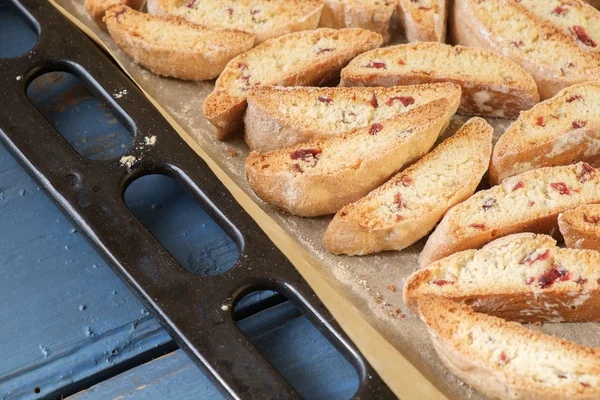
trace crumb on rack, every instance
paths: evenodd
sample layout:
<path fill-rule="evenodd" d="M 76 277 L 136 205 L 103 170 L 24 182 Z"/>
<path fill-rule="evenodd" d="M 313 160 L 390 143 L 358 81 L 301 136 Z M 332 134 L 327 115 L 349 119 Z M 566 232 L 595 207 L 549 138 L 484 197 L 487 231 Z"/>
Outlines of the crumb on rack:
<path fill-rule="evenodd" d="M 120 98 L 121 98 L 128 93 L 127 89 L 124 89 L 118 92 L 113 93 L 113 97 L 117 99 Z"/>
<path fill-rule="evenodd" d="M 230 157 L 237 157 L 239 154 L 239 152 L 238 152 L 232 148 L 231 147 L 227 147 L 227 152 Z"/>
<path fill-rule="evenodd" d="M 137 160 L 135 156 L 130 156 L 125 156 L 121 157 L 120 162 L 122 166 L 127 166 L 125 167 L 130 168 L 134 165 Z"/>
<path fill-rule="evenodd" d="M 225 311 L 229 310 L 229 306 L 225 304 L 224 303 L 221 307 L 222 310 Z"/>
<path fill-rule="evenodd" d="M 387 287 L 386 285 L 386 289 L 390 291 L 391 292 L 396 292 L 397 290 L 395 285 L 391 284 L 390 283 Z"/>
<path fill-rule="evenodd" d="M 20 76 L 17 76 L 16 79 L 18 81 L 20 81 L 22 78 L 21 74 Z"/>
<path fill-rule="evenodd" d="M 157 140 L 156 136 L 155 135 L 148 137 L 149 136 L 144 137 L 144 141 L 145 145 L 149 146 L 153 146 L 156 144 Z"/>

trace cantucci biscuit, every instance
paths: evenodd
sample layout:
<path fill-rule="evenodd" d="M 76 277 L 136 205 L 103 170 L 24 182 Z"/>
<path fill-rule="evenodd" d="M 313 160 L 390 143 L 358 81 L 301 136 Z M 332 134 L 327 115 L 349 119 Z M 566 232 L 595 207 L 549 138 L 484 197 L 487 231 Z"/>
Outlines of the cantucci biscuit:
<path fill-rule="evenodd" d="M 494 148 L 490 170 L 490 183 L 495 184 L 506 178 L 537 168 L 549 166 L 566 165 L 584 160 L 594 166 L 600 166 L 600 83 L 590 82 L 565 88 L 555 96 L 522 113 L 500 138 Z"/>
<path fill-rule="evenodd" d="M 341 86 L 393 86 L 422 83 L 428 83 L 445 81 L 455 83 L 462 87 L 462 95 L 459 113 L 513 118 L 518 116 L 519 112 L 530 108 L 539 101 L 536 85 L 532 77 L 518 65 L 506 58 L 488 50 L 446 45 L 441 43 L 423 42 L 387 47 L 370 51 L 360 55 L 351 61 L 341 74 Z"/>
<path fill-rule="evenodd" d="M 448 0 L 398 0 L 398 4 L 397 8 L 399 17 L 405 32 L 408 42 L 445 42 L 446 34 L 446 29 Z"/>
<path fill-rule="evenodd" d="M 404 288 L 404 303 L 416 313 L 419 299 L 426 295 L 438 295 L 470 306 L 476 311 L 523 323 L 577 321 L 581 322 L 600 321 L 598 310 L 600 305 L 600 253 L 595 251 L 559 248 L 551 236 L 522 233 L 507 236 L 491 242 L 479 250 L 468 250 L 453 254 L 413 273 L 406 281 Z"/>
<path fill-rule="evenodd" d="M 267 40 L 293 32 L 316 29 L 319 21 L 324 3 L 320 0 L 148 0 L 148 11 L 152 14 L 161 14 L 178 16 L 197 24 L 216 29 L 239 29 L 256 34 L 256 45 Z"/>
<path fill-rule="evenodd" d="M 458 132 L 442 143 L 421 159 L 363 198 L 342 208 L 335 216 L 327 228 L 324 239 L 324 244 L 328 251 L 337 254 L 362 255 L 387 250 L 400 250 L 413 244 L 431 231 L 449 208 L 471 196 L 475 191 L 488 167 L 492 148 L 493 128 L 482 118 L 473 118 L 461 127 Z"/>
<path fill-rule="evenodd" d="M 461 96 L 461 90 L 459 86 L 451 83 L 435 83 L 437 84 L 416 85 L 386 88 L 348 88 L 280 87 L 261 86 L 251 89 L 248 96 L 248 107 L 244 117 L 245 139 L 251 150 L 264 152 L 303 143 L 316 137 L 334 137 L 358 127 L 364 127 L 387 119 L 437 99 L 446 98 L 452 104 L 448 112 L 452 115 L 457 111 Z"/>
<path fill-rule="evenodd" d="M 540 168 L 506 179 L 502 183 L 487 190 L 479 191 L 468 199 L 450 209 L 430 237 L 419 257 L 420 266 L 426 266 L 433 262 L 459 251 L 481 247 L 496 238 L 519 232 L 547 233 L 558 235 L 557 217 L 560 213 L 584 204 L 600 203 L 600 175 L 596 169 L 585 163 L 579 163 L 575 165 Z"/>
<path fill-rule="evenodd" d="M 219 140 L 225 139 L 240 127 L 247 104 L 246 99 L 249 89 L 261 85 L 294 86 L 317 86 L 331 81 L 339 76 L 339 71 L 356 55 L 381 45 L 382 39 L 379 34 L 357 28 L 336 30 L 327 28 L 293 33 L 269 40 L 242 54 L 230 61 L 216 82 L 214 90 L 206 99 L 203 108 L 206 117 L 216 128 L 216 135 Z"/>
<path fill-rule="evenodd" d="M 120 6 L 109 9 L 104 18 L 109 33 L 118 46 L 142 66 L 159 75 L 187 80 L 203 80 L 215 78 L 222 72 L 228 62 L 239 54 L 251 48 L 254 42 L 254 35 L 243 31 L 235 30 L 214 30 L 197 25 L 176 17 L 172 18 L 141 13 L 125 6 Z"/>
<path fill-rule="evenodd" d="M 583 49 L 569 37 L 565 36 L 551 24 L 536 17 L 513 0 L 456 0 L 450 15 L 450 23 L 453 42 L 465 46 L 486 48 L 504 55 L 523 67 L 536 81 L 541 99 L 550 98 L 564 88 L 578 83 L 600 80 L 600 57 Z"/>
<path fill-rule="evenodd" d="M 427 296 L 419 302 L 419 313 L 430 334 L 433 346 L 441 360 L 454 375 L 491 399 L 568 400 L 591 400 L 600 398 L 600 349 L 587 347 L 539 332 L 530 330 L 518 323 L 475 312 L 471 308 L 446 299 L 434 296 Z"/>
<path fill-rule="evenodd" d="M 433 146 L 441 131 L 449 121 L 448 110 L 450 106 L 446 99 L 439 99 L 382 122 L 347 132 L 338 137 L 326 139 L 317 139 L 288 148 L 261 154 L 252 151 L 246 162 L 246 176 L 251 187 L 261 199 L 294 215 L 309 217 L 335 213 L 344 206 L 359 199 L 394 175 L 404 165 L 413 162 L 425 154 Z"/>
<path fill-rule="evenodd" d="M 105 31 L 107 30 L 105 22 L 103 21 L 106 11 L 113 7 L 124 5 L 138 11 L 143 7 L 146 2 L 145 0 L 85 0 L 84 5 L 87 12 L 98 26 Z"/>

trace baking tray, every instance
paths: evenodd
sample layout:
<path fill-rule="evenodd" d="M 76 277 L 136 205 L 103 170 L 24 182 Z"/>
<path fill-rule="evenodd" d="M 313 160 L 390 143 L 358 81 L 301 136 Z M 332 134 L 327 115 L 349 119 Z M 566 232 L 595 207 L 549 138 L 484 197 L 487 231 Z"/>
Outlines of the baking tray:
<path fill-rule="evenodd" d="M 266 361 L 237 327 L 232 314 L 236 303 L 249 293 L 259 290 L 274 290 L 294 301 L 318 329 L 338 348 L 357 370 L 360 383 L 355 399 L 373 398 L 392 399 L 394 395 L 347 337 L 308 285 L 285 256 L 241 207 L 205 161 L 198 157 L 139 89 L 86 36 L 67 20 L 49 3 L 43 0 L 23 0 L 14 4 L 26 17 L 38 33 L 38 42 L 31 51 L 19 57 L 0 60 L 2 89 L 0 99 L 0 139 L 87 237 L 129 287 L 133 290 L 191 358 L 209 375 L 225 395 L 231 398 L 266 398 L 289 399 L 299 396 L 284 378 Z M 169 176 L 179 182 L 238 245 L 240 256 L 234 267 L 221 275 L 203 276 L 192 274 L 181 267 L 125 205 L 123 195 L 128 185 L 140 176 L 157 173 Z M 65 71 L 78 76 L 96 97 L 104 100 L 117 118 L 134 133 L 133 143 L 124 155 L 130 162 L 124 160 L 92 161 L 78 154 L 61 136 L 27 98 L 26 88 L 36 78 L 51 71 Z M 144 139 L 153 136 L 155 142 L 150 145 Z"/>
<path fill-rule="evenodd" d="M 210 125 L 203 116 L 202 107 L 205 97 L 213 90 L 214 82 L 186 82 L 158 77 L 138 65 L 116 46 L 108 34 L 97 27 L 85 11 L 82 0 L 51 0 L 54 4 L 115 59 L 177 130 L 180 135 L 206 162 L 236 199 L 293 263 L 361 351 L 396 395 L 403 399 L 481 399 L 485 398 L 450 374 L 435 353 L 424 325 L 403 306 L 401 292 L 405 278 L 418 268 L 417 257 L 424 244 L 423 240 L 400 252 L 388 252 L 360 257 L 336 256 L 327 253 L 322 244 L 322 237 L 331 217 L 313 218 L 309 219 L 290 216 L 264 203 L 253 194 L 244 177 L 244 162 L 249 150 L 241 138 L 223 143 L 215 140 Z M 572 324 L 548 324 L 530 327 L 590 346 L 600 347 L 600 323 Z M 485 118 L 494 128 L 496 139 L 505 131 L 512 121 L 508 119 Z M 469 117 L 456 115 L 440 140 L 454 133 Z M 396 29 L 391 42 L 400 43 L 407 41 Z"/>

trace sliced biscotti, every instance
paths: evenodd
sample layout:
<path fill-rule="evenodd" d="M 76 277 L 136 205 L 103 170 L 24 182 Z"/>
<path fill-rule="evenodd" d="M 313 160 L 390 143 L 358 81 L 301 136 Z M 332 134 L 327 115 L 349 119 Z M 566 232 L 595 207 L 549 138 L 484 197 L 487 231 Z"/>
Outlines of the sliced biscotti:
<path fill-rule="evenodd" d="M 458 302 L 470 305 L 476 311 L 523 323 L 577 321 L 600 321 L 600 253 L 595 251 L 558 248 L 552 236 L 522 233 L 506 236 L 489 243 L 480 250 L 468 250 L 453 254 L 417 271 L 408 278 L 404 287 L 404 303 L 416 312 L 419 299 L 428 294 L 442 296 Z"/>
<path fill-rule="evenodd" d="M 159 75 L 187 80 L 204 80 L 214 78 L 220 74 L 230 60 L 253 46 L 254 38 L 253 34 L 236 30 L 214 30 L 197 25 L 176 17 L 166 17 L 142 13 L 125 6 L 119 6 L 109 9 L 104 18 L 108 31 L 118 46 L 142 66 Z"/>
<path fill-rule="evenodd" d="M 313 140 L 293 147 L 261 154 L 252 151 L 246 162 L 246 175 L 252 189 L 263 200 L 292 214 L 305 217 L 325 215 L 334 213 L 344 206 L 360 198 L 386 181 L 404 165 L 413 162 L 429 151 L 449 119 L 448 114 L 449 104 L 446 99 L 440 99 L 379 123 L 375 123 L 368 127 L 358 128 L 335 138 Z"/>
<path fill-rule="evenodd" d="M 283 87 L 260 86 L 250 90 L 248 96 L 248 107 L 244 117 L 245 139 L 251 149 L 260 152 L 264 152 L 305 142 L 316 137 L 334 137 L 358 127 L 368 126 L 400 114 L 437 99 L 446 98 L 450 103 L 449 114 L 453 115 L 457 110 L 461 96 L 460 86 L 450 83 L 435 83 L 437 84 L 416 85 L 386 88 L 345 88 Z"/>
<path fill-rule="evenodd" d="M 448 211 L 436 229 L 429 238 L 419 257 L 420 266 L 426 266 L 433 262 L 459 251 L 481 247 L 495 238 L 518 232 L 528 232 L 557 234 L 557 214 L 584 204 L 600 203 L 600 172 L 584 162 L 572 165 L 542 168 L 531 171 L 506 179 L 502 183 L 487 190 L 480 191 Z"/>
<path fill-rule="evenodd" d="M 555 96 L 522 113 L 519 117 L 500 138 L 494 149 L 490 171 L 490 181 L 495 184 L 508 177 L 533 169 L 546 166 L 565 165 L 580 161 L 588 162 L 593 166 L 600 166 L 600 83 L 590 82 L 565 88 Z"/>
<path fill-rule="evenodd" d="M 565 35 L 572 38 L 583 50 L 596 53 L 600 51 L 599 43 L 600 45 L 600 12 L 593 7 L 580 0 L 520 0 L 518 4 L 540 19 L 550 23 L 561 31 Z"/>
<path fill-rule="evenodd" d="M 270 39 L 294 32 L 315 29 L 319 22 L 323 5 L 322 0 L 148 0 L 148 9 L 150 13 L 172 15 L 181 17 L 194 23 L 216 29 L 239 29 L 256 34 L 256 43 L 258 44 Z"/>
<path fill-rule="evenodd" d="M 558 222 L 560 231 L 564 238 L 566 245 L 571 248 L 582 249 L 588 249 L 600 251 L 600 205 L 596 204 L 590 204 L 581 206 L 571 210 L 566 211 L 558 216 Z"/>
<path fill-rule="evenodd" d="M 144 0 L 85 0 L 84 5 L 87 12 L 98 26 L 105 31 L 107 30 L 105 22 L 103 21 L 106 11 L 113 7 L 124 5 L 138 11 L 143 7 L 146 1 Z"/>
<path fill-rule="evenodd" d="M 600 349 L 587 347 L 562 339 L 528 329 L 518 323 L 475 312 L 471 308 L 437 296 L 428 296 L 419 301 L 419 313 L 431 336 L 432 344 L 442 361 L 454 375 L 491 399 L 570 400 L 590 400 L 600 398 Z"/>
<path fill-rule="evenodd" d="M 446 81 L 458 84 L 462 87 L 462 95 L 459 113 L 504 117 L 517 117 L 520 111 L 528 109 L 538 102 L 539 98 L 533 78 L 518 65 L 506 58 L 488 50 L 447 45 L 433 42 L 422 42 L 395 46 L 372 50 L 356 57 L 341 73 L 341 86 L 389 86 Z"/>
<path fill-rule="evenodd" d="M 321 28 L 316 30 L 292 33 L 265 42 L 231 60 L 216 82 L 214 91 L 207 97 L 203 107 L 206 117 L 216 128 L 216 136 L 221 141 L 240 127 L 247 104 L 246 99 L 250 88 L 261 85 L 294 86 L 317 86 L 331 81 L 339 75 L 339 71 L 356 55 L 379 46 L 382 42 L 381 35 L 358 28 L 337 30 L 326 28 Z"/>
<path fill-rule="evenodd" d="M 387 250 L 401 250 L 413 244 L 431 231 L 449 208 L 471 196 L 475 191 L 482 177 L 487 170 L 492 149 L 493 128 L 482 118 L 473 118 L 461 127 L 459 131 L 421 159 L 363 198 L 342 208 L 335 216 L 327 228 L 324 239 L 325 246 L 329 252 L 336 254 L 362 255 Z"/>
<path fill-rule="evenodd" d="M 324 0 L 324 6 L 318 26 L 340 29 L 341 28 L 361 28 L 376 32 L 382 35 L 384 43 L 388 43 L 390 39 L 390 25 L 392 16 L 395 9 L 395 0 Z"/>
<path fill-rule="evenodd" d="M 448 0 L 398 0 L 398 15 L 403 26 L 408 42 L 445 42 L 446 34 L 446 29 Z"/>
<path fill-rule="evenodd" d="M 582 49 L 570 38 L 565 36 L 550 24 L 535 17 L 515 1 L 495 0 L 456 0 L 451 15 L 451 23 L 454 42 L 466 46 L 487 48 L 508 57 L 523 67 L 536 81 L 541 99 L 550 98 L 564 88 L 582 82 L 600 80 L 600 57 Z"/>

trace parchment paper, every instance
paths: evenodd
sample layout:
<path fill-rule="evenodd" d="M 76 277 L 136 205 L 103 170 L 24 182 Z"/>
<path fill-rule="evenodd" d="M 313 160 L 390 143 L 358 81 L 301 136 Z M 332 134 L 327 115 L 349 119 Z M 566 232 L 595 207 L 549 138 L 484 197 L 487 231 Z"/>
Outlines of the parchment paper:
<path fill-rule="evenodd" d="M 204 100 L 214 87 L 214 81 L 202 82 L 187 82 L 156 76 L 135 63 L 131 58 L 118 48 L 107 33 L 99 29 L 85 11 L 82 0 L 55 0 L 57 4 L 92 30 L 115 58 L 150 97 L 154 98 L 221 168 L 230 176 L 232 180 L 309 252 L 311 256 L 333 282 L 335 287 L 389 343 L 397 349 L 438 389 L 451 399 L 482 399 L 486 398 L 451 375 L 438 358 L 430 343 L 429 335 L 421 322 L 404 307 L 401 294 L 404 280 L 418 268 L 417 257 L 423 246 L 424 239 L 402 252 L 389 252 L 360 257 L 336 256 L 329 254 L 322 245 L 322 238 L 331 217 L 314 218 L 310 219 L 295 217 L 280 211 L 263 202 L 254 195 L 244 178 L 244 163 L 249 151 L 242 138 L 220 143 L 214 137 L 211 126 L 203 115 L 202 106 Z M 548 324 L 529 327 L 591 346 L 600 346 L 600 324 L 591 323 L 579 324 Z M 512 120 L 488 118 L 495 130 L 496 140 L 508 127 Z M 454 133 L 469 117 L 456 115 L 440 141 Z M 396 37 L 393 42 L 400 43 L 404 41 L 402 37 Z"/>

